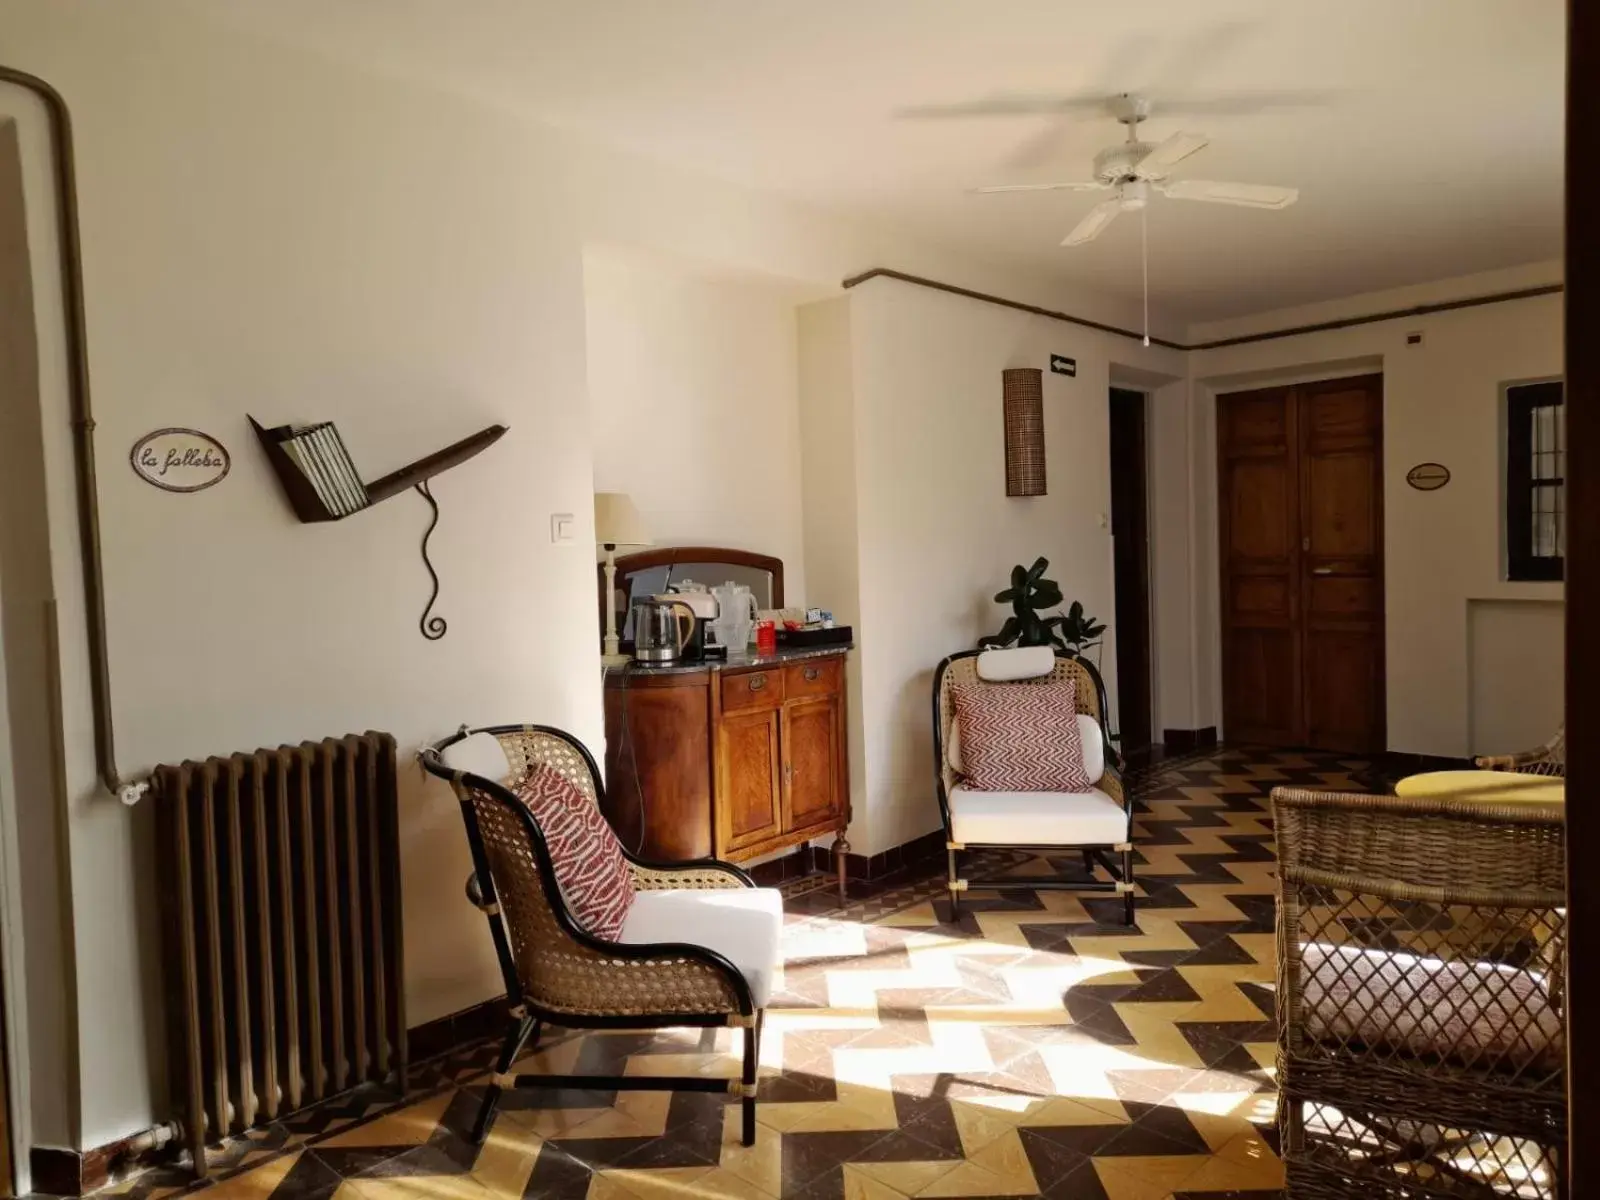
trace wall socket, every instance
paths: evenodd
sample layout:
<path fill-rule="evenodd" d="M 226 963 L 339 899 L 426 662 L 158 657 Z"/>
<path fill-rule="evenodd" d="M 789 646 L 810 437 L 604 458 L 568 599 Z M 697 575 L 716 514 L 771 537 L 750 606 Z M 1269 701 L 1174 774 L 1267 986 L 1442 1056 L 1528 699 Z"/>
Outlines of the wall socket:
<path fill-rule="evenodd" d="M 575 541 L 575 516 L 571 513 L 552 513 L 550 519 L 550 539 L 552 543 L 571 543 Z"/>

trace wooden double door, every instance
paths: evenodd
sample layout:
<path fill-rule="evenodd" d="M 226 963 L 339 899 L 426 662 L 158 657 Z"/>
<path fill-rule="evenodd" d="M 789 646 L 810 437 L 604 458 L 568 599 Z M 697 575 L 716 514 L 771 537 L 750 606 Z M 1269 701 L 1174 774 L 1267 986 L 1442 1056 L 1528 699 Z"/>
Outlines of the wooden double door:
<path fill-rule="evenodd" d="M 1382 751 L 1386 742 L 1382 474 L 1382 378 L 1371 375 L 1218 395 L 1217 413 L 1224 724 L 1228 740 L 1363 753 Z"/>

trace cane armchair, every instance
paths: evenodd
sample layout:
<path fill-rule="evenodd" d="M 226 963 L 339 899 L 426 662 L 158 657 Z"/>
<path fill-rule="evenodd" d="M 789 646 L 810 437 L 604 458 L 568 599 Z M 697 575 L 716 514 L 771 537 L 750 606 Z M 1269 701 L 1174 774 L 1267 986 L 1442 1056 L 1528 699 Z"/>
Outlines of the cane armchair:
<path fill-rule="evenodd" d="M 1565 776 L 1565 751 L 1564 724 L 1550 740 L 1532 749 L 1505 755 L 1477 757 L 1474 762 L 1480 769 L 1504 771 L 1551 776 Z"/>
<path fill-rule="evenodd" d="M 1278 1047 L 1279 1123 L 1289 1194 L 1297 1197 L 1424 1198 L 1513 1196 L 1541 1200 L 1561 1198 L 1566 1165 L 1564 824 L 1561 805 L 1532 802 L 1498 805 L 1446 799 L 1324 793 L 1280 788 L 1272 793 L 1279 861 L 1278 964 Z"/>
<path fill-rule="evenodd" d="M 1022 649 L 960 651 L 943 660 L 934 673 L 932 698 L 936 793 L 947 840 L 948 888 L 953 919 L 959 916 L 962 893 L 972 887 L 1000 890 L 1063 890 L 1111 893 L 1122 897 L 1124 924 L 1134 923 L 1133 805 L 1124 793 L 1116 756 L 1105 731 L 1106 695 L 1099 673 L 1088 660 L 1070 652 L 1033 647 Z M 953 693 L 956 686 L 989 676 L 979 663 L 999 665 L 993 682 L 1022 687 L 1069 680 L 1075 683 L 1075 702 L 1085 749 L 1085 762 L 1100 767 L 1089 793 L 974 793 L 963 787 Z M 1047 856 L 1073 850 L 1081 854 L 1084 872 L 1046 876 L 965 878 L 972 853 L 996 849 L 1029 851 Z M 1026 665 L 1019 677 L 1006 662 L 1008 658 L 1018 663 L 1038 663 L 1042 670 Z"/>
<path fill-rule="evenodd" d="M 540 763 L 555 769 L 599 805 L 604 787 L 594 758 L 574 736 L 552 727 L 525 725 L 463 730 L 421 751 L 422 767 L 450 784 L 460 803 L 473 861 L 467 898 L 485 913 L 503 974 L 511 1018 L 473 1130 L 474 1141 L 481 1142 L 507 1088 L 581 1088 L 728 1091 L 742 1098 L 744 1144 L 754 1144 L 758 1049 L 765 1007 L 777 971 L 781 899 L 772 889 L 760 889 L 739 867 L 712 859 L 669 864 L 646 862 L 623 850 L 637 895 L 617 941 L 592 936 L 575 921 L 562 898 L 547 840 L 530 812 L 507 787 Z M 687 1026 L 733 1026 L 745 1030 L 741 1078 L 510 1074 L 514 1064 L 547 1022 L 570 1028 L 657 1028 Z"/>

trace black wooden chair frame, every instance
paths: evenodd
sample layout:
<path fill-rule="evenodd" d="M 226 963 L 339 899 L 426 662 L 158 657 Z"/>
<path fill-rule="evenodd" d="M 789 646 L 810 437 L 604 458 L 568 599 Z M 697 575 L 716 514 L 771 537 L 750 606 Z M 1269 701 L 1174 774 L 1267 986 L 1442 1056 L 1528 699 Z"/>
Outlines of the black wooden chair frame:
<path fill-rule="evenodd" d="M 754 1145 L 757 1068 L 764 1012 L 755 1006 L 748 981 L 731 961 L 714 949 L 687 943 L 620 944 L 593 936 L 575 922 L 563 903 L 545 837 L 527 808 L 500 782 L 446 767 L 441 756 L 447 748 L 473 734 L 514 735 L 538 734 L 557 739 L 576 751 L 587 768 L 597 801 L 603 799 L 603 782 L 593 756 L 577 738 L 558 728 L 539 725 L 501 725 L 462 730 L 420 751 L 419 760 L 427 772 L 449 782 L 459 799 L 474 867 L 466 888 L 468 900 L 486 914 L 506 989 L 509 1023 L 471 1135 L 474 1143 L 482 1144 L 504 1091 L 510 1088 L 732 1092 L 742 1098 L 742 1143 Z M 731 992 L 735 1002 L 729 1012 L 684 1011 L 584 1013 L 544 1008 L 528 991 L 519 973 L 475 804 L 473 792 L 513 813 L 528 841 L 545 898 L 562 932 L 578 946 L 610 959 L 631 962 L 670 959 L 712 968 Z M 745 1029 L 740 1079 L 582 1074 L 509 1074 L 526 1047 L 536 1048 L 544 1024 L 583 1029 L 632 1029 L 739 1026 Z M 713 859 L 660 864 L 641 859 L 621 848 L 632 869 L 658 875 L 718 873 L 730 877 L 728 886 L 756 888 L 749 875 L 732 864 Z"/>

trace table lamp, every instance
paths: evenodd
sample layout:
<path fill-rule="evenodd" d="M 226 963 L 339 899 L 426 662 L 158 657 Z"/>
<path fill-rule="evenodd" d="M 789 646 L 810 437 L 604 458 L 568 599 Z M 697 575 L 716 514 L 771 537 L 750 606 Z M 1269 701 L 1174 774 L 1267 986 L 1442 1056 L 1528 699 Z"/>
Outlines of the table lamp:
<path fill-rule="evenodd" d="M 595 493 L 594 500 L 596 542 L 605 550 L 605 601 L 606 623 L 603 647 L 603 661 L 607 666 L 626 662 L 626 656 L 622 655 L 616 625 L 615 594 L 615 549 L 620 545 L 651 545 L 651 539 L 631 498 L 624 493 Z"/>

